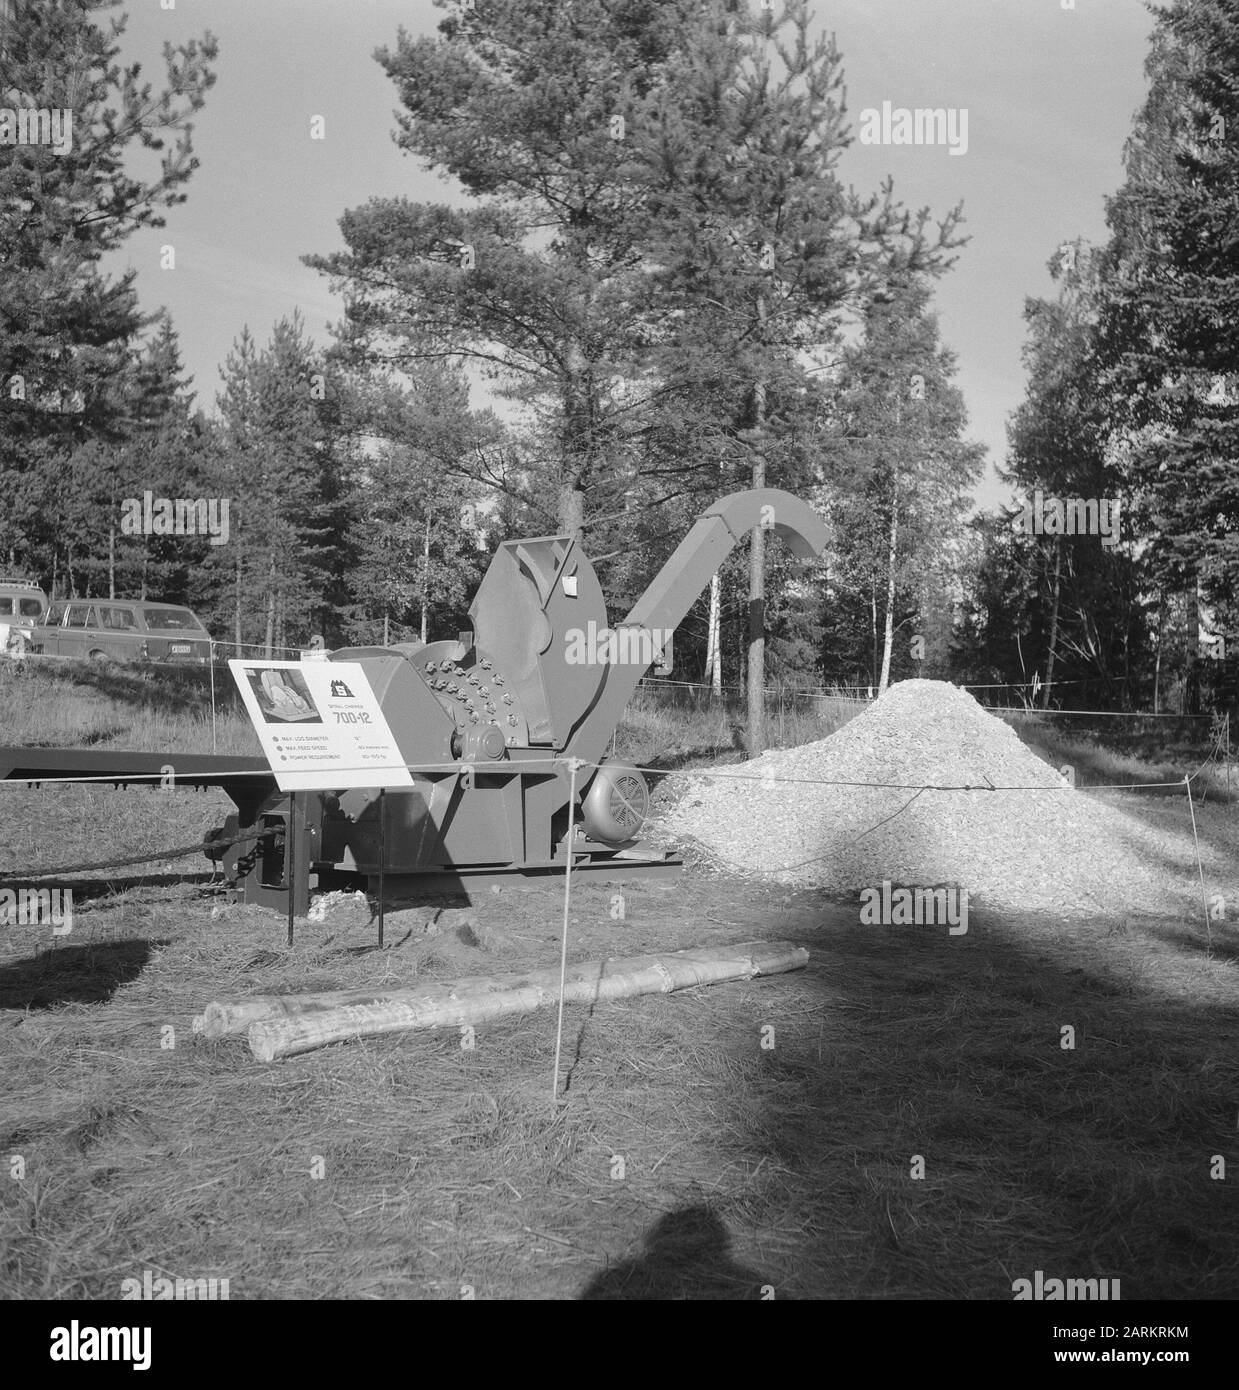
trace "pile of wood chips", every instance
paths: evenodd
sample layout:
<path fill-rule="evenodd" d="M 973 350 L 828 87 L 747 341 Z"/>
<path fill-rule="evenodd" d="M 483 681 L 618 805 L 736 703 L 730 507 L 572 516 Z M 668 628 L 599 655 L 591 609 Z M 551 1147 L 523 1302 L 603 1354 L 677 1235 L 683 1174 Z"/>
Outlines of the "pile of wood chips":
<path fill-rule="evenodd" d="M 851 893 L 890 882 L 898 886 L 957 885 L 980 902 L 1032 910 L 1108 915 L 1130 911 L 1173 912 L 1190 906 L 1195 863 L 1190 838 L 1156 832 L 1099 797 L 1072 788 L 1063 776 L 1023 745 L 1013 729 L 980 706 L 967 692 L 945 682 L 910 680 L 894 684 L 883 697 L 829 738 L 695 776 L 661 828 L 673 843 L 698 845 L 722 871 Z M 1190 872 L 1166 873 L 1169 861 Z"/>

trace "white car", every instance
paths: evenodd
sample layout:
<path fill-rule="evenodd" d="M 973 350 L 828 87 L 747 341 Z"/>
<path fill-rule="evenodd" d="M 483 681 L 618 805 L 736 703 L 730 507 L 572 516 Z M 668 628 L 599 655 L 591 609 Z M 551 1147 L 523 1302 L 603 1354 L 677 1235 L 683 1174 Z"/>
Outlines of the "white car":
<path fill-rule="evenodd" d="M 39 585 L 30 580 L 0 577 L 0 656 L 21 661 L 30 645 L 30 629 L 43 622 L 49 607 L 47 596 Z"/>

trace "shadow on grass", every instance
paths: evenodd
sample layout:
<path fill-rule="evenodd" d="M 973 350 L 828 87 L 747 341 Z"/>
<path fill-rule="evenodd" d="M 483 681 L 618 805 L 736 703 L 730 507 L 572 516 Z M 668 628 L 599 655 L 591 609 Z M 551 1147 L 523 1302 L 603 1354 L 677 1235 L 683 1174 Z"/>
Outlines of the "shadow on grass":
<path fill-rule="evenodd" d="M 1179 924 L 1170 924 L 1159 918 L 1152 922 L 1140 924 L 1143 934 L 1183 953 L 1219 961 L 1239 961 L 1239 929 L 1234 922 L 1214 922 L 1210 940 L 1201 922 L 1194 922 L 1190 927 Z"/>
<path fill-rule="evenodd" d="M 1182 878 L 1185 867 L 1196 868 L 1196 855 L 1189 826 L 1179 824 L 1182 848 L 1177 848 L 1164 835 L 1152 840 L 1121 827 L 1118 832 L 1128 850 L 1148 867 L 1160 867 L 1170 879 Z M 1223 867 L 1233 855 L 1228 825 L 1223 818 L 1210 816 L 1208 821 L 1198 814 L 1196 818 L 1196 836 L 1203 850 L 1217 856 Z M 1152 808 L 1147 816 L 1131 800 L 1110 804 L 1111 808 L 1143 830 L 1157 829 L 1159 817 L 1164 828 L 1167 813 L 1152 806 L 1151 800 L 1144 803 Z M 1206 884 L 1213 890 L 1211 882 L 1219 872 L 1219 865 L 1209 863 L 1207 852 L 1203 857 Z M 1188 911 L 1193 917 L 1198 909 L 1195 902 Z"/>
<path fill-rule="evenodd" d="M 779 1175 L 761 1200 L 721 1210 L 726 1220 L 803 1236 L 792 1281 L 819 1296 L 1011 1299 L 1013 1280 L 1043 1269 L 1049 1277 L 1121 1277 L 1124 1298 L 1232 1298 L 1239 1294 L 1239 1206 L 1232 1183 L 1217 1180 L 1217 1157 L 1233 1154 L 1234 1098 L 1239 1080 L 1239 1008 L 1216 963 L 1207 968 L 1192 934 L 1142 927 L 1119 940 L 1102 927 L 1024 915 L 977 914 L 966 937 L 951 940 L 938 929 L 845 926 L 825 903 L 778 932 L 812 951 L 809 970 L 765 990 L 759 1020 L 781 1022 L 776 1051 L 755 1052 L 756 1027 L 715 1044 L 729 1052 L 732 1107 L 714 1133 L 717 1151 L 740 1161 L 762 1156 Z M 787 1270 L 771 1270 L 765 1281 L 784 1289 Z"/>
<path fill-rule="evenodd" d="M 92 1004 L 110 1001 L 118 988 L 136 979 L 150 960 L 154 947 L 169 943 L 144 940 L 126 940 L 79 946 L 64 946 L 0 966 L 0 1009 L 48 1009 L 71 1003 Z"/>
<path fill-rule="evenodd" d="M 625 1261 L 596 1275 L 580 1295 L 581 1300 L 606 1301 L 760 1300 L 763 1280 L 759 1274 L 733 1261 L 730 1252 L 731 1238 L 722 1220 L 706 1205 L 694 1205 L 661 1216 L 645 1235 L 643 1254 L 634 1259 Z"/>
<path fill-rule="evenodd" d="M 1115 736 L 1115 731 L 1106 727 L 1106 720 L 1075 719 L 1064 726 L 1047 726 L 1042 719 L 1007 715 L 1007 721 L 1030 752 L 1057 769 L 1068 763 L 1074 769 L 1076 786 L 1084 790 L 1093 786 L 1129 785 L 1133 797 L 1183 797 L 1185 793 L 1180 783 L 1184 773 L 1195 773 L 1209 760 L 1214 744 L 1201 720 L 1175 721 L 1178 732 L 1174 738 L 1165 730 L 1153 735 Z M 1215 757 L 1194 788 L 1198 802 L 1208 796 L 1225 803 L 1237 799 L 1225 792 L 1224 761 Z"/>

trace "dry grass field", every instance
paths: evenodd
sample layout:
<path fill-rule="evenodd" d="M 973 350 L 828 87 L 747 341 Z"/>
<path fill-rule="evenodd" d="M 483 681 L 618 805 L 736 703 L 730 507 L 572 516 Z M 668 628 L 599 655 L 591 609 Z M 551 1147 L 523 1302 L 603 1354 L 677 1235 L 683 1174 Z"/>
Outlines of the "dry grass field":
<path fill-rule="evenodd" d="M 554 1012 L 481 1026 L 469 1048 L 458 1033 L 431 1032 L 347 1043 L 271 1065 L 257 1063 L 243 1040 L 204 1041 L 189 1025 L 206 1002 L 258 993 L 406 983 L 558 964 L 563 886 L 549 882 L 389 911 L 383 952 L 367 910 L 345 906 L 321 923 L 300 921 L 291 951 L 280 916 L 236 906 L 201 858 L 63 879 L 76 891 L 74 931 L 54 940 L 46 927 L 0 927 L 0 1298 L 116 1298 L 126 1277 L 227 1278 L 230 1298 L 759 1298 L 1010 1299 L 1013 1280 L 1034 1275 L 1121 1279 L 1123 1299 L 1234 1298 L 1239 1292 L 1239 929 L 1195 916 L 1076 920 L 974 908 L 964 937 L 933 928 L 860 926 L 856 903 L 736 881 L 691 864 L 679 880 L 573 887 L 569 960 L 765 938 L 806 945 L 809 968 L 775 978 L 565 1010 L 562 1102 L 551 1102 Z M 60 666 L 0 676 L 0 741 L 211 751 L 211 732 L 192 678 L 162 682 Z M 0 787 L 0 872 L 76 863 L 194 842 L 228 807 L 216 793 Z M 736 741 L 727 715 L 695 716 L 639 701 L 619 735 L 620 751 L 671 768 L 719 756 Z M 1235 809 L 1213 782 L 1196 818 L 1208 844 L 1233 847 Z M 787 717 L 784 741 L 822 737 L 848 715 L 841 708 Z M 1183 797 L 1140 797 L 1139 814 L 1177 827 L 1188 813 Z M 232 713 L 217 730 L 221 753 L 254 747 Z M 1169 751 L 1177 776 L 1197 765 L 1197 750 Z M 1111 755 L 1091 747 L 1099 775 Z M 1029 743 L 1056 737 L 1038 725 Z"/>

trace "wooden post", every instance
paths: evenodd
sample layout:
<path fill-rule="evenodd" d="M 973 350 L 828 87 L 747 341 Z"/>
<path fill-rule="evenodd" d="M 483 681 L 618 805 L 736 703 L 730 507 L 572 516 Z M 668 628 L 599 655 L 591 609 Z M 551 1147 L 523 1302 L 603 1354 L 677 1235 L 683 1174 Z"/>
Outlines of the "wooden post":
<path fill-rule="evenodd" d="M 378 908 L 378 943 L 381 950 L 384 945 L 385 907 L 385 788 L 379 788 L 379 869 Z"/>
<path fill-rule="evenodd" d="M 1212 956 L 1211 924 L 1203 874 L 1203 866 L 1201 861 L 1197 828 L 1195 820 L 1190 775 L 1185 774 L 1183 781 L 1186 789 L 1198 870 L 1202 910 L 1206 929 L 1207 945 L 1207 955 Z"/>
<path fill-rule="evenodd" d="M 213 754 L 217 752 L 217 721 L 215 671 L 215 645 L 212 641 L 208 646 L 208 657 L 210 664 L 211 716 L 212 722 L 212 750 Z"/>
<path fill-rule="evenodd" d="M 289 811 L 286 824 L 285 865 L 288 896 L 287 945 L 291 948 L 294 942 L 295 883 L 296 797 L 294 792 L 289 792 Z"/>
<path fill-rule="evenodd" d="M 765 670 L 765 529 L 759 522 L 751 531 L 747 636 L 748 640 L 746 682 L 747 706 L 747 755 L 751 760 L 766 750 Z M 752 488 L 759 489 L 765 487 L 765 467 L 764 444 L 760 438 L 756 441 L 752 467 Z"/>
<path fill-rule="evenodd" d="M 571 871 L 573 859 L 574 816 L 576 789 L 576 782 L 579 760 L 573 758 L 569 760 L 570 780 L 568 805 L 567 850 L 565 872 L 558 1017 L 552 1093 L 553 1105 L 558 1097 L 565 981 L 566 977 L 571 883 Z"/>

